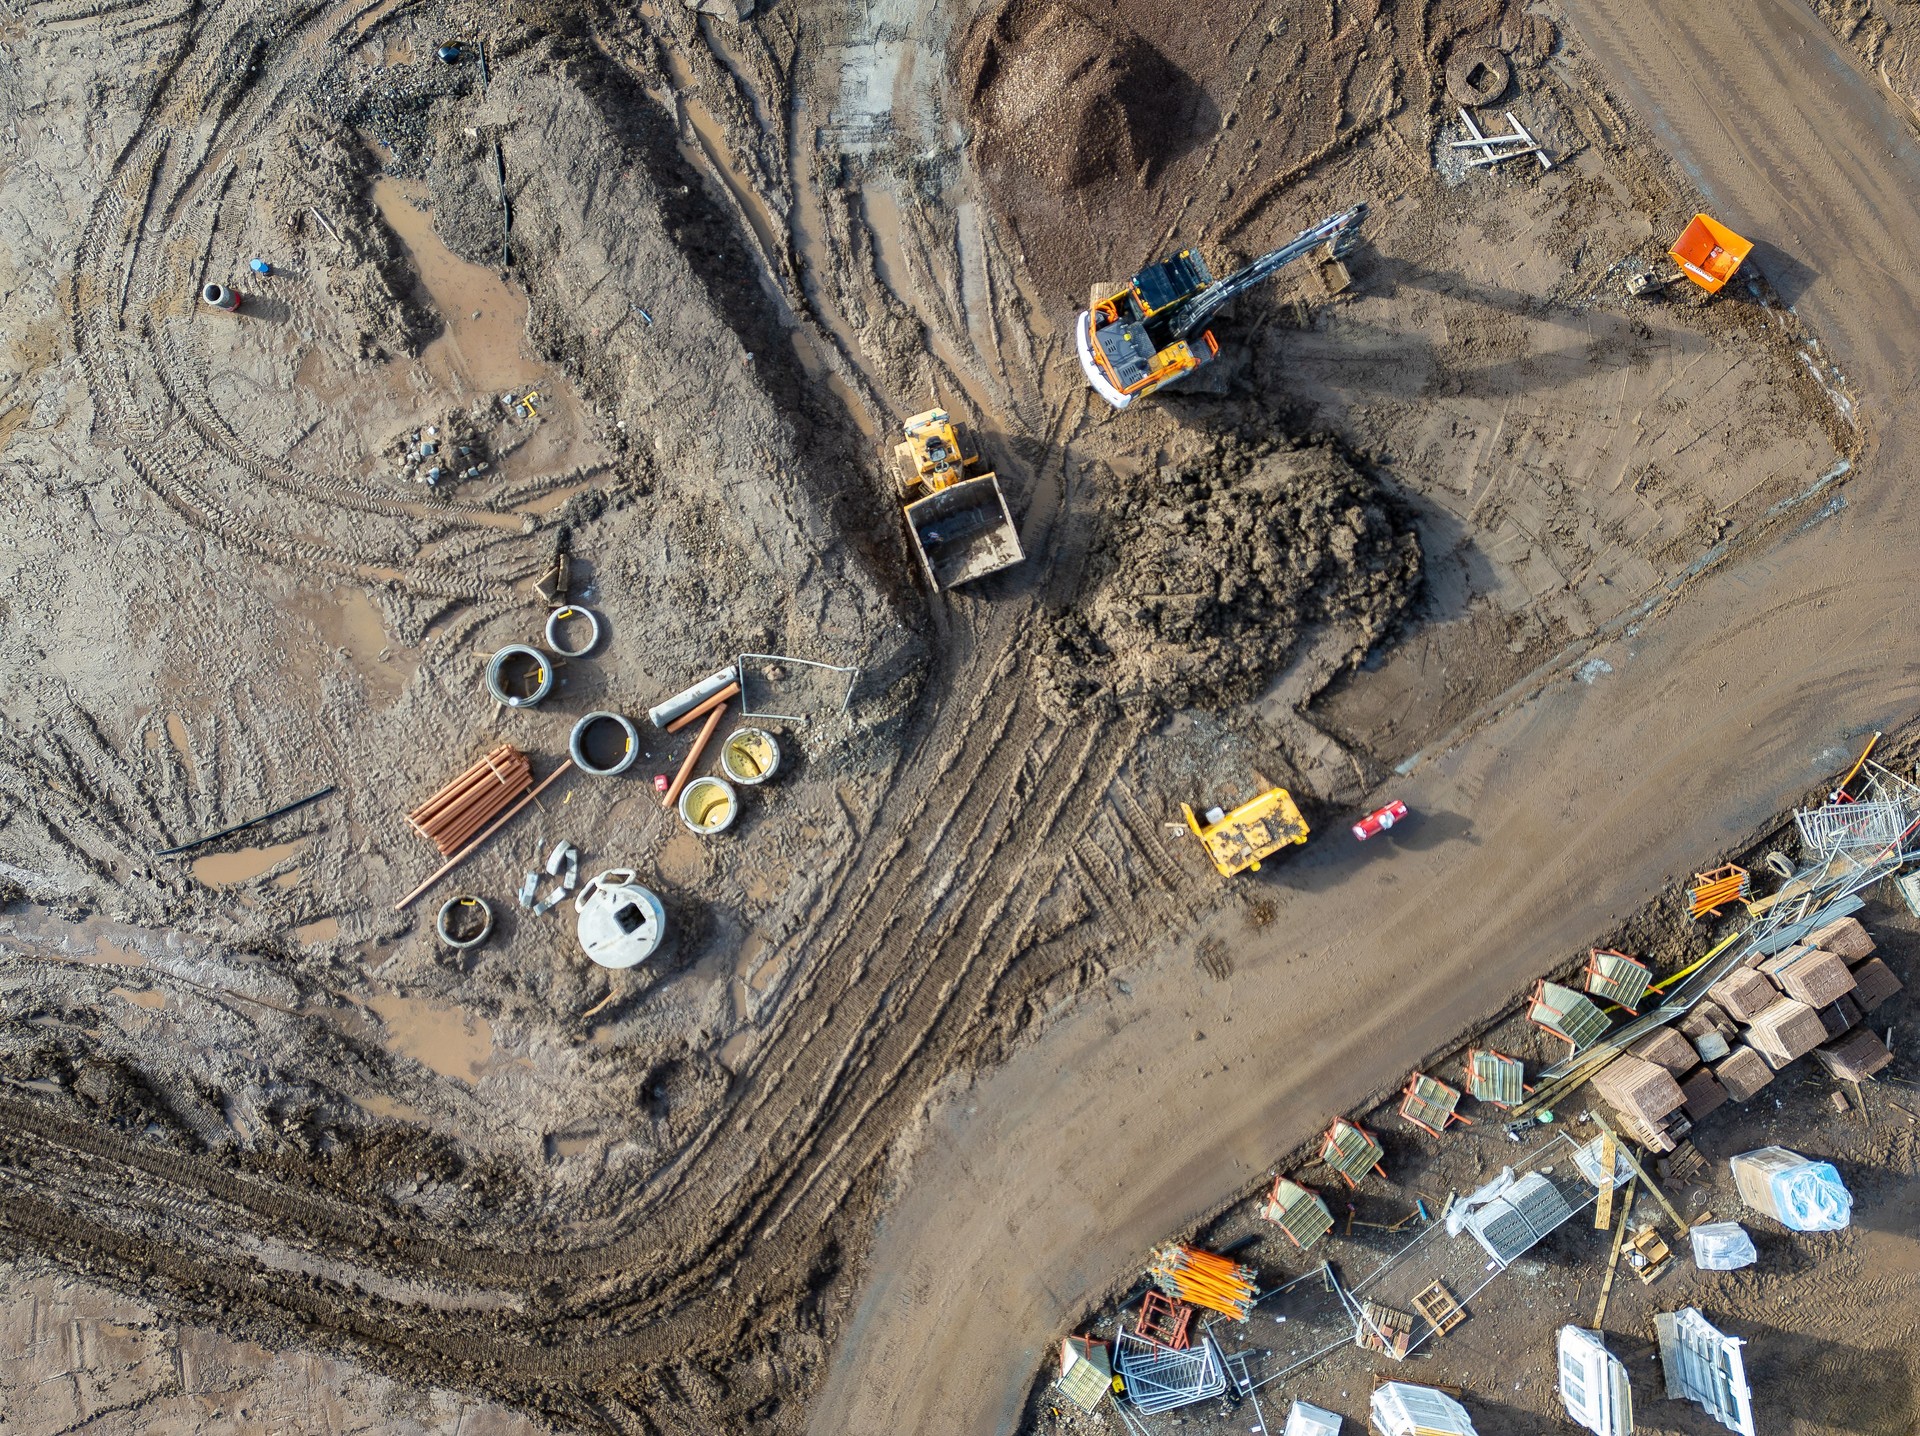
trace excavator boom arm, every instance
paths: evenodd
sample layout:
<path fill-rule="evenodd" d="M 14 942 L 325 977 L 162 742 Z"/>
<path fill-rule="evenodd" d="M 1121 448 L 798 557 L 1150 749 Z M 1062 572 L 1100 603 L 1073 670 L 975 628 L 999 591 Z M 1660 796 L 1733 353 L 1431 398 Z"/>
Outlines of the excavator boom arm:
<path fill-rule="evenodd" d="M 1366 216 L 1368 206 L 1363 202 L 1300 234 L 1290 243 L 1255 260 L 1236 272 L 1210 286 L 1181 309 L 1173 337 L 1178 340 L 1189 340 L 1203 331 L 1216 314 L 1236 296 L 1266 279 L 1283 267 L 1322 244 L 1333 240 L 1338 250 L 1343 239 L 1357 229 Z"/>

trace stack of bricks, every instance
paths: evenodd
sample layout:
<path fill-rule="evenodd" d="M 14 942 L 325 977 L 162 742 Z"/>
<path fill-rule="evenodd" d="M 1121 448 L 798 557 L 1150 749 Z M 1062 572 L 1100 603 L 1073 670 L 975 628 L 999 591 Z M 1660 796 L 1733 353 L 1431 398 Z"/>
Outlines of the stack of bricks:
<path fill-rule="evenodd" d="M 1851 995 L 1843 995 L 1833 1003 L 1819 1009 L 1819 1014 L 1830 1039 L 1837 1038 L 1860 1023 L 1863 1015 L 1860 1008 Z"/>
<path fill-rule="evenodd" d="M 1730 1055 L 1713 1069 L 1715 1077 L 1722 1085 L 1729 1100 L 1738 1103 L 1745 1102 L 1755 1095 L 1772 1080 L 1772 1069 L 1764 1058 L 1747 1045 L 1741 1044 L 1734 1047 Z"/>
<path fill-rule="evenodd" d="M 1827 1039 L 1825 1028 L 1818 1015 L 1810 1006 L 1793 998 L 1781 997 L 1753 1020 L 1746 1034 L 1748 1044 L 1761 1054 L 1774 1069 L 1778 1070 L 1816 1048 Z"/>
<path fill-rule="evenodd" d="M 1708 995 L 1737 1022 L 1750 1023 L 1781 997 L 1780 992 L 1768 979 L 1753 970 L 1741 968 L 1710 987 Z"/>
<path fill-rule="evenodd" d="M 1747 959 L 1744 965 L 1754 969 L 1771 978 L 1776 976 L 1781 970 L 1818 949 L 1808 944 L 1794 944 L 1772 955 L 1757 953 Z"/>
<path fill-rule="evenodd" d="M 1902 989 L 1902 985 L 1881 960 L 1876 957 L 1854 966 L 1852 973 L 1856 984 L 1851 997 L 1863 1013 L 1871 1012 Z"/>
<path fill-rule="evenodd" d="M 1827 1006 L 1853 990 L 1857 982 L 1841 958 L 1829 952 L 1811 949 L 1774 975 L 1775 982 L 1786 995 L 1816 1009 Z"/>
<path fill-rule="evenodd" d="M 1698 1058 L 1691 1043 L 1677 1031 L 1664 1027 L 1658 1029 L 1630 1045 L 1627 1050 L 1629 1054 L 1662 1067 L 1677 1077 L 1690 1071 L 1697 1064 Z"/>
<path fill-rule="evenodd" d="M 1853 917 L 1843 917 L 1825 925 L 1808 935 L 1807 944 L 1838 955 L 1851 964 L 1872 956 L 1875 951 L 1875 944 L 1862 925 Z"/>
<path fill-rule="evenodd" d="M 1728 1092 L 1709 1069 L 1702 1067 L 1680 1084 L 1685 1098 L 1685 1110 L 1689 1118 L 1696 1123 L 1728 1100 Z"/>
<path fill-rule="evenodd" d="M 1834 1079 L 1857 1082 L 1871 1076 L 1892 1062 L 1892 1055 L 1877 1036 L 1867 1029 L 1860 1029 L 1838 1041 L 1816 1050 L 1816 1057 Z"/>
<path fill-rule="evenodd" d="M 1602 1069 L 1592 1080 L 1593 1088 L 1624 1116 L 1635 1119 L 1635 1125 L 1645 1129 L 1657 1128 L 1663 1118 L 1685 1105 L 1685 1096 L 1671 1072 L 1657 1064 L 1631 1054 L 1620 1057 Z"/>
<path fill-rule="evenodd" d="M 1690 1038 L 1697 1038 L 1711 1031 L 1720 1031 L 1722 1035 L 1731 1036 L 1736 1033 L 1735 1023 L 1713 1002 L 1704 998 L 1678 1021 L 1677 1026 L 1679 1031 Z"/>

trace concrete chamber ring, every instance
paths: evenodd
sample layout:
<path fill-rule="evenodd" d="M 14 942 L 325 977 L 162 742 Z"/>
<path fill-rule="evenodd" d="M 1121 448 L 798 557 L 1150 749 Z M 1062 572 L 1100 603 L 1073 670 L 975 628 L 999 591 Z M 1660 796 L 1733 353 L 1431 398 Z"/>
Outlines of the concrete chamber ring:
<path fill-rule="evenodd" d="M 441 941 L 449 947 L 458 950 L 472 949 L 485 941 L 492 931 L 494 920 L 490 905 L 477 896 L 457 896 L 448 900 L 440 910 L 436 920 L 436 930 Z M 479 924 L 478 929 L 462 936 L 456 935 L 454 926 L 456 919 L 464 919 L 470 924 L 477 913 Z"/>
<path fill-rule="evenodd" d="M 589 775 L 610 776 L 626 771 L 639 755 L 637 728 L 623 715 L 608 711 L 596 711 L 585 715 L 574 725 L 569 741 L 569 753 L 575 766 Z M 596 761 L 588 752 L 588 738 L 593 729 L 614 724 L 624 736 L 624 747 L 619 758 L 611 763 Z"/>
<path fill-rule="evenodd" d="M 1479 106 L 1491 104 L 1504 94 L 1511 80 L 1511 67 L 1507 56 L 1494 47 L 1486 45 L 1470 45 L 1456 49 L 1449 59 L 1445 73 L 1445 88 L 1450 99 L 1463 106 Z"/>
<path fill-rule="evenodd" d="M 553 610 L 548 616 L 545 627 L 546 644 L 554 653 L 567 658 L 581 658 L 592 652 L 600 642 L 602 631 L 600 620 L 593 611 L 577 606 L 566 606 Z M 562 645 L 559 636 L 562 623 L 574 618 L 584 619 L 588 627 L 588 637 L 585 644 L 577 648 L 569 648 Z"/>
<path fill-rule="evenodd" d="M 486 672 L 486 685 L 489 693 L 497 701 L 512 707 L 531 707 L 543 700 L 551 691 L 554 676 L 553 667 L 546 654 L 528 645 L 513 643 L 493 654 Z M 531 688 L 525 686 L 530 672 Z"/>

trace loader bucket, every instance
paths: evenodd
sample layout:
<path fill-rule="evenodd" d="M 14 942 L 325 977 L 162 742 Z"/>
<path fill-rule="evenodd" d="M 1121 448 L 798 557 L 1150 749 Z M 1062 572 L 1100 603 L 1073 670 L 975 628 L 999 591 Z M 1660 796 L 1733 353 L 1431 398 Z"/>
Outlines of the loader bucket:
<path fill-rule="evenodd" d="M 1694 282 L 1710 293 L 1717 293 L 1736 272 L 1753 247 L 1752 241 L 1743 238 L 1705 214 L 1697 214 L 1669 251 L 1671 257 Z"/>

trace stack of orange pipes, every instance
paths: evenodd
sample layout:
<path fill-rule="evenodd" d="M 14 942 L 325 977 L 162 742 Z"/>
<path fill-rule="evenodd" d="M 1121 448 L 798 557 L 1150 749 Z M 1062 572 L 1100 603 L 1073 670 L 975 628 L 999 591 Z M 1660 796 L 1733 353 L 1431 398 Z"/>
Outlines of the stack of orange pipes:
<path fill-rule="evenodd" d="M 480 759 L 408 815 L 409 824 L 430 840 L 443 855 L 451 854 L 482 829 L 532 785 L 528 755 L 504 743 Z"/>
<path fill-rule="evenodd" d="M 1248 1318 L 1256 1299 L 1255 1272 L 1218 1255 L 1182 1245 L 1173 1244 L 1154 1250 L 1147 1273 L 1161 1291 L 1190 1303 L 1241 1321 Z"/>

